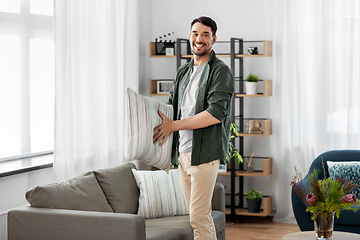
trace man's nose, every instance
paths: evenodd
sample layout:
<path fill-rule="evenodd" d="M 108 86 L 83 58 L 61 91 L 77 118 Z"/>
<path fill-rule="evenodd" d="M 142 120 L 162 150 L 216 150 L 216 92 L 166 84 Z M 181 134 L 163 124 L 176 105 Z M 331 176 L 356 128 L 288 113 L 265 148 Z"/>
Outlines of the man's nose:
<path fill-rule="evenodd" d="M 198 42 L 202 42 L 203 38 L 201 35 L 198 35 L 196 41 Z"/>

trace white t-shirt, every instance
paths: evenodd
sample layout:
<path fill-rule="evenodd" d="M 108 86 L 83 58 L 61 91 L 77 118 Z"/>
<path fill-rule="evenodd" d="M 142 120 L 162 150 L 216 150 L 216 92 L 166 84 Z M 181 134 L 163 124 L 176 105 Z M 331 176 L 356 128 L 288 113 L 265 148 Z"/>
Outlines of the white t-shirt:
<path fill-rule="evenodd" d="M 184 119 L 195 115 L 195 106 L 198 90 L 199 81 L 203 72 L 204 68 L 207 63 L 197 66 L 193 66 L 193 71 L 190 77 L 189 82 L 184 92 L 181 104 L 181 114 L 180 119 Z M 193 130 L 180 130 L 179 133 L 180 137 L 179 144 L 179 152 L 191 152 L 192 148 L 192 142 Z"/>

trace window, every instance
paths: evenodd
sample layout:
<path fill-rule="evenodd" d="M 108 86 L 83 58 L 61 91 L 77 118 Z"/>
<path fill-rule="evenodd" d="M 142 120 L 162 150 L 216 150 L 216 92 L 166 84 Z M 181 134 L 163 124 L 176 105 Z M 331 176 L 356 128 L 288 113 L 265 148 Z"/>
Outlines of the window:
<path fill-rule="evenodd" d="M 54 56 L 53 23 L 53 0 L 0 0 L 0 112 L 0 162 L 21 155 L 37 154 L 43 152 L 49 152 L 53 151 L 54 127 Z"/>

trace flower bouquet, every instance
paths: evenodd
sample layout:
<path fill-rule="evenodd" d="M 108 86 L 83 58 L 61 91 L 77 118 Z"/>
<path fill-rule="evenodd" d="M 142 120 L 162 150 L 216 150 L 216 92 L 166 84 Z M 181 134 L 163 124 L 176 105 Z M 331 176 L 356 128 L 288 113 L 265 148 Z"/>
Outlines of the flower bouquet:
<path fill-rule="evenodd" d="M 341 210 L 347 209 L 348 210 L 357 211 L 357 209 L 354 205 L 358 206 L 360 204 L 356 199 L 355 195 L 349 193 L 352 189 L 359 186 L 352 181 L 347 181 L 341 177 L 335 177 L 335 179 L 327 178 L 321 179 L 317 179 L 318 172 L 316 168 L 308 178 L 308 188 L 302 183 L 302 174 L 295 168 L 295 175 L 290 184 L 295 192 L 307 207 L 306 212 L 312 213 L 311 219 L 314 220 L 314 226 L 318 239 L 331 239 L 332 235 L 334 220 L 334 213 L 339 218 Z"/>

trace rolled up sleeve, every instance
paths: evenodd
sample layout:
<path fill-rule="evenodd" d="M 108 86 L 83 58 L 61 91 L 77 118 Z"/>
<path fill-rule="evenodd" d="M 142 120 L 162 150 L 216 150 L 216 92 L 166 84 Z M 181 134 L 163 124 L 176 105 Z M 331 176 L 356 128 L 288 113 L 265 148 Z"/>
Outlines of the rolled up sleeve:
<path fill-rule="evenodd" d="M 220 121 L 221 121 L 225 118 L 229 117 L 230 111 L 229 106 L 231 106 L 230 102 L 232 98 L 234 91 L 234 79 L 232 74 L 230 70 L 226 67 L 221 67 L 216 71 L 214 71 L 214 76 L 213 76 L 211 85 L 210 85 L 207 97 L 208 106 L 206 110 L 213 116 Z"/>

